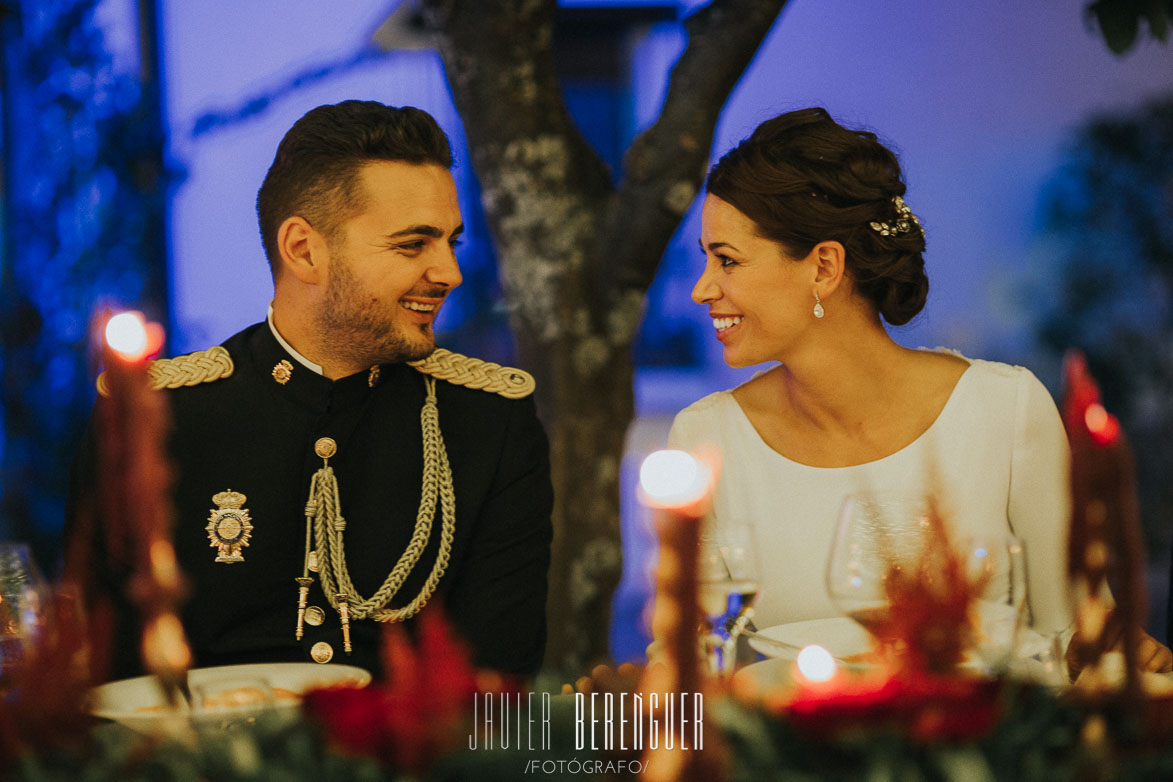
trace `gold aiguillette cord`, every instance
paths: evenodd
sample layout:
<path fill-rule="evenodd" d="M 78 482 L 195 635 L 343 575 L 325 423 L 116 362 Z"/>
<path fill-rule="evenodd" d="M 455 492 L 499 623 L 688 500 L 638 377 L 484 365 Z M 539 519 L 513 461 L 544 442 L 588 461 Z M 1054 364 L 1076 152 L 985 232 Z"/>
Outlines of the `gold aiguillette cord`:
<path fill-rule="evenodd" d="M 303 575 L 295 579 L 299 586 L 297 622 L 295 638 L 301 640 L 304 634 L 304 624 L 309 588 L 313 582 L 313 578 L 309 576 L 309 563 L 311 547 L 312 522 L 316 512 L 316 503 L 311 499 L 306 503 L 305 514 L 306 518 L 305 551 L 303 566 Z"/>
<path fill-rule="evenodd" d="M 312 477 L 306 509 L 307 528 L 305 565 L 300 579 L 298 632 L 301 639 L 305 600 L 312 580 L 309 576 L 311 545 L 316 544 L 320 582 L 327 599 L 340 615 L 345 652 L 351 652 L 350 622 L 368 619 L 383 622 L 403 621 L 419 612 L 434 592 L 448 565 L 455 529 L 455 502 L 452 471 L 439 425 L 435 379 L 427 376 L 424 381 L 426 392 L 425 401 L 420 413 L 424 470 L 421 479 L 421 499 L 409 544 L 378 590 L 368 600 L 357 593 L 351 581 L 345 557 L 343 538 L 346 522 L 341 513 L 338 482 L 328 460 L 337 453 L 337 444 L 330 437 L 319 438 L 313 449 L 324 463 Z M 438 504 L 441 517 L 440 539 L 435 563 L 416 597 L 401 608 L 390 608 L 390 603 L 422 556 L 430 538 Z"/>
<path fill-rule="evenodd" d="M 343 638 L 344 651 L 349 654 L 352 650 L 350 630 L 348 596 L 344 592 L 339 592 L 336 596 L 338 610 L 340 615 Z"/>

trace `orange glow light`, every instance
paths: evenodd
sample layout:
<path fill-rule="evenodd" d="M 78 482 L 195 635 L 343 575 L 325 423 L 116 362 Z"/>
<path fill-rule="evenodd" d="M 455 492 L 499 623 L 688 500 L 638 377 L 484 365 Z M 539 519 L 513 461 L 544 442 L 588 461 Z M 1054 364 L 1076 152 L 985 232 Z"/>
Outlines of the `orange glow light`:
<path fill-rule="evenodd" d="M 156 323 L 147 322 L 142 313 L 134 310 L 115 314 L 107 320 L 103 331 L 106 344 L 113 350 L 118 357 L 128 362 L 137 362 L 157 353 L 162 349 L 165 341 L 165 334 L 162 326 Z"/>
<path fill-rule="evenodd" d="M 1084 417 L 1085 424 L 1094 441 L 1101 445 L 1106 445 L 1115 441 L 1119 437 L 1120 429 L 1117 419 L 1108 413 L 1103 406 L 1097 403 L 1093 403 L 1087 407 Z"/>
<path fill-rule="evenodd" d="M 640 469 L 640 486 L 644 499 L 654 507 L 667 508 L 681 508 L 697 503 L 706 496 L 713 482 L 713 473 L 707 464 L 684 451 L 676 450 L 662 450 L 651 453 L 643 462 Z"/>
<path fill-rule="evenodd" d="M 801 650 L 796 659 L 798 670 L 804 679 L 811 682 L 826 682 L 836 675 L 837 665 L 833 657 L 824 647 L 817 645 L 808 645 Z"/>
<path fill-rule="evenodd" d="M 146 322 L 141 313 L 135 312 L 123 312 L 111 317 L 105 326 L 105 338 L 108 345 L 116 352 L 128 359 L 133 360 L 141 359 L 146 355 L 148 344 L 148 336 Z"/>

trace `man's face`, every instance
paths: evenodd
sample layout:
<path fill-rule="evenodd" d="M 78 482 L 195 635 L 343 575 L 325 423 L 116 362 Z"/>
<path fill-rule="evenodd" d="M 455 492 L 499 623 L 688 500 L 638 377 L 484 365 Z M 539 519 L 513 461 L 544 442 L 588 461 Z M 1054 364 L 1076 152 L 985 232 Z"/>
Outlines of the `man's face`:
<path fill-rule="evenodd" d="M 341 224 L 330 239 L 328 277 L 325 299 L 316 317 L 316 328 L 323 343 L 335 358 L 360 367 L 425 358 L 434 350 L 433 323 L 447 294 L 463 281 L 453 250 L 463 229 L 453 178 L 447 169 L 433 164 L 416 165 L 402 162 L 378 161 L 365 164 L 358 172 L 362 211 Z"/>

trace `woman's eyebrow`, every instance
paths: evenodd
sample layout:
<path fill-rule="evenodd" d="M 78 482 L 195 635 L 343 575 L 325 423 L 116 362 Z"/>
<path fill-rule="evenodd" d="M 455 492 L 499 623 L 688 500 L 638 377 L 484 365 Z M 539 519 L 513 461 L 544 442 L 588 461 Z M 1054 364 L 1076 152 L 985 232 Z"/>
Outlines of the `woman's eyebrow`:
<path fill-rule="evenodd" d="M 726 242 L 713 242 L 707 245 L 707 251 L 714 251 L 721 248 L 728 248 L 737 251 L 736 247 Z M 704 252 L 706 249 L 706 245 L 702 241 L 698 239 L 698 243 Z"/>

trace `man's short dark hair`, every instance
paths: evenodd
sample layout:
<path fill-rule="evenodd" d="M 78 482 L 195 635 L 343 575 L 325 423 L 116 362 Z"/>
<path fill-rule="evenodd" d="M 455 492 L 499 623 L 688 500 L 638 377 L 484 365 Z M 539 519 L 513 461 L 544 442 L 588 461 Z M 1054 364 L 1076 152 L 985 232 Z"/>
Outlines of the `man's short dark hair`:
<path fill-rule="evenodd" d="M 350 100 L 312 109 L 297 121 L 284 136 L 258 193 L 257 210 L 262 241 L 274 276 L 281 265 L 276 235 L 282 222 L 290 216 L 301 216 L 323 235 L 331 238 L 339 225 L 364 207 L 358 186 L 358 170 L 366 163 L 380 160 L 439 165 L 447 169 L 453 165 L 448 137 L 430 115 L 414 107 L 392 107 L 373 101 Z"/>

